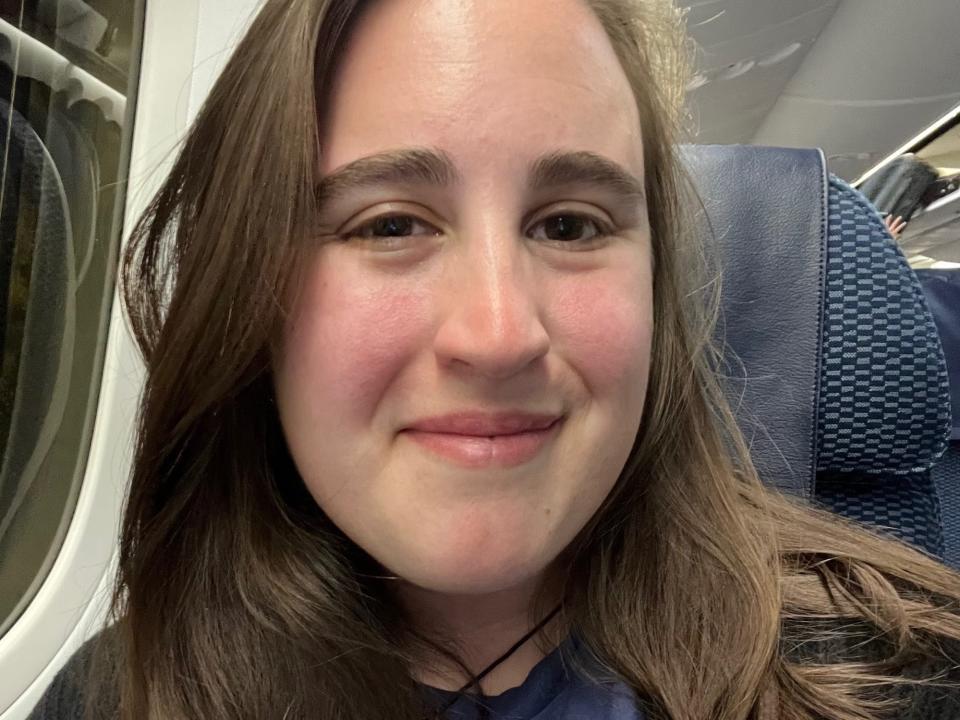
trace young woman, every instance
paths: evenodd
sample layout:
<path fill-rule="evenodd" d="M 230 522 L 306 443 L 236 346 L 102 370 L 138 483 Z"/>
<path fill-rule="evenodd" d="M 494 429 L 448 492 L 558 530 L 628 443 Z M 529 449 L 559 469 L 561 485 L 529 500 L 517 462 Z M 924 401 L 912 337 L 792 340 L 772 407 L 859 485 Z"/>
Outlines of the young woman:
<path fill-rule="evenodd" d="M 686 49 L 679 14 L 660 0 L 269 0 L 208 99 L 168 182 L 135 232 L 124 269 L 127 307 L 148 367 L 134 474 L 124 526 L 114 625 L 63 672 L 34 716 L 226 720 L 276 718 L 367 720 L 477 717 L 701 720 L 959 718 L 960 579 L 928 557 L 762 488 L 721 394 L 709 348 L 708 302 L 693 287 L 687 196 L 675 149 Z"/>

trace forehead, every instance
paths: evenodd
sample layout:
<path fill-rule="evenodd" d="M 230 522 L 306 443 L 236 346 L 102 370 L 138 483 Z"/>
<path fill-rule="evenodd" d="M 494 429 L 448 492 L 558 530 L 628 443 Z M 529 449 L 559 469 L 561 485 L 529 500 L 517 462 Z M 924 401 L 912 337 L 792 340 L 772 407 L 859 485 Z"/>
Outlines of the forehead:
<path fill-rule="evenodd" d="M 341 56 L 321 122 L 324 173 L 364 156 L 402 147 L 439 147 L 460 165 L 486 165 L 509 158 L 525 166 L 530 158 L 559 149 L 594 152 L 642 172 L 639 118 L 632 91 L 604 29 L 584 0 L 377 0 L 360 17 Z"/>

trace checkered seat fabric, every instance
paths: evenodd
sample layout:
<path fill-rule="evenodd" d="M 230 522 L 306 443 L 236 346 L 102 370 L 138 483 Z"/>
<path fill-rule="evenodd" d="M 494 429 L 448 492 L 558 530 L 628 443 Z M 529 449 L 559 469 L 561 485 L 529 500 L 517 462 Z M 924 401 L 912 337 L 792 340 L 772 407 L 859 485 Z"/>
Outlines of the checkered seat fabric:
<path fill-rule="evenodd" d="M 953 441 L 944 455 L 932 470 L 933 481 L 939 503 L 942 522 L 943 559 L 949 564 L 960 570 L 960 441 Z"/>
<path fill-rule="evenodd" d="M 828 228 L 818 426 L 818 472 L 907 473 L 928 471 L 945 447 L 951 423 L 946 368 L 937 330 L 918 280 L 872 206 L 862 195 L 840 180 L 831 177 L 828 199 Z"/>

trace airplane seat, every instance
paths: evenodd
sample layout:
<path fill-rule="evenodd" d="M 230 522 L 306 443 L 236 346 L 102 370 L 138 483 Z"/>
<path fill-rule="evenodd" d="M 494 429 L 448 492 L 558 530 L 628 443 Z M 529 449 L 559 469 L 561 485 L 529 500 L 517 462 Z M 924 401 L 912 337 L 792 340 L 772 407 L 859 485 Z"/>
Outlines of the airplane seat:
<path fill-rule="evenodd" d="M 947 562 L 960 569 L 960 269 L 924 269 L 917 272 L 938 329 L 946 357 L 952 403 L 952 425 L 949 448 L 932 470 L 934 484 L 938 493 L 944 524 L 944 557 Z"/>
<path fill-rule="evenodd" d="M 716 338 L 723 351 L 727 391 L 761 478 L 774 487 L 809 498 L 840 514 L 891 533 L 939 557 L 945 553 L 943 509 L 930 472 L 946 446 L 950 419 L 946 366 L 937 331 L 919 283 L 876 210 L 855 189 L 827 173 L 821 151 L 744 146 L 690 146 L 684 149 L 688 169 L 702 202 L 701 225 L 721 279 L 721 319 Z"/>
<path fill-rule="evenodd" d="M 76 284 L 74 254 L 68 205 L 60 175 L 46 147 L 29 122 L 6 101 L 0 99 L 0 135 L 7 151 L 0 202 L 0 350 L 4 359 L 0 371 L 0 447 L 3 451 L 0 467 L 0 548 L 36 477 L 40 474 L 64 415 L 71 371 L 76 310 L 75 295 Z"/>

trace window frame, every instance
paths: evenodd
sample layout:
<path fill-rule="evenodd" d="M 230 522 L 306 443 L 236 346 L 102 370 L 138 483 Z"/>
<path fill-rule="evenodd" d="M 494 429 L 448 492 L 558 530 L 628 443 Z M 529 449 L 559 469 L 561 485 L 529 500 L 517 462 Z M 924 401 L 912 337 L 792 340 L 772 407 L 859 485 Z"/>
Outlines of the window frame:
<path fill-rule="evenodd" d="M 118 528 L 129 477 L 137 407 L 143 380 L 142 364 L 128 330 L 115 287 L 95 419 L 83 480 L 73 514 L 57 557 L 29 605 L 0 640 L 0 720 L 24 720 L 60 668 L 83 643 L 103 626 L 116 565 Z M 201 0 L 144 1 L 142 46 L 137 90 L 127 100 L 132 109 L 133 129 L 127 171 L 128 184 L 124 212 L 124 247 L 128 233 L 169 170 L 176 147 L 189 122 L 188 96 L 184 91 L 194 82 Z"/>

